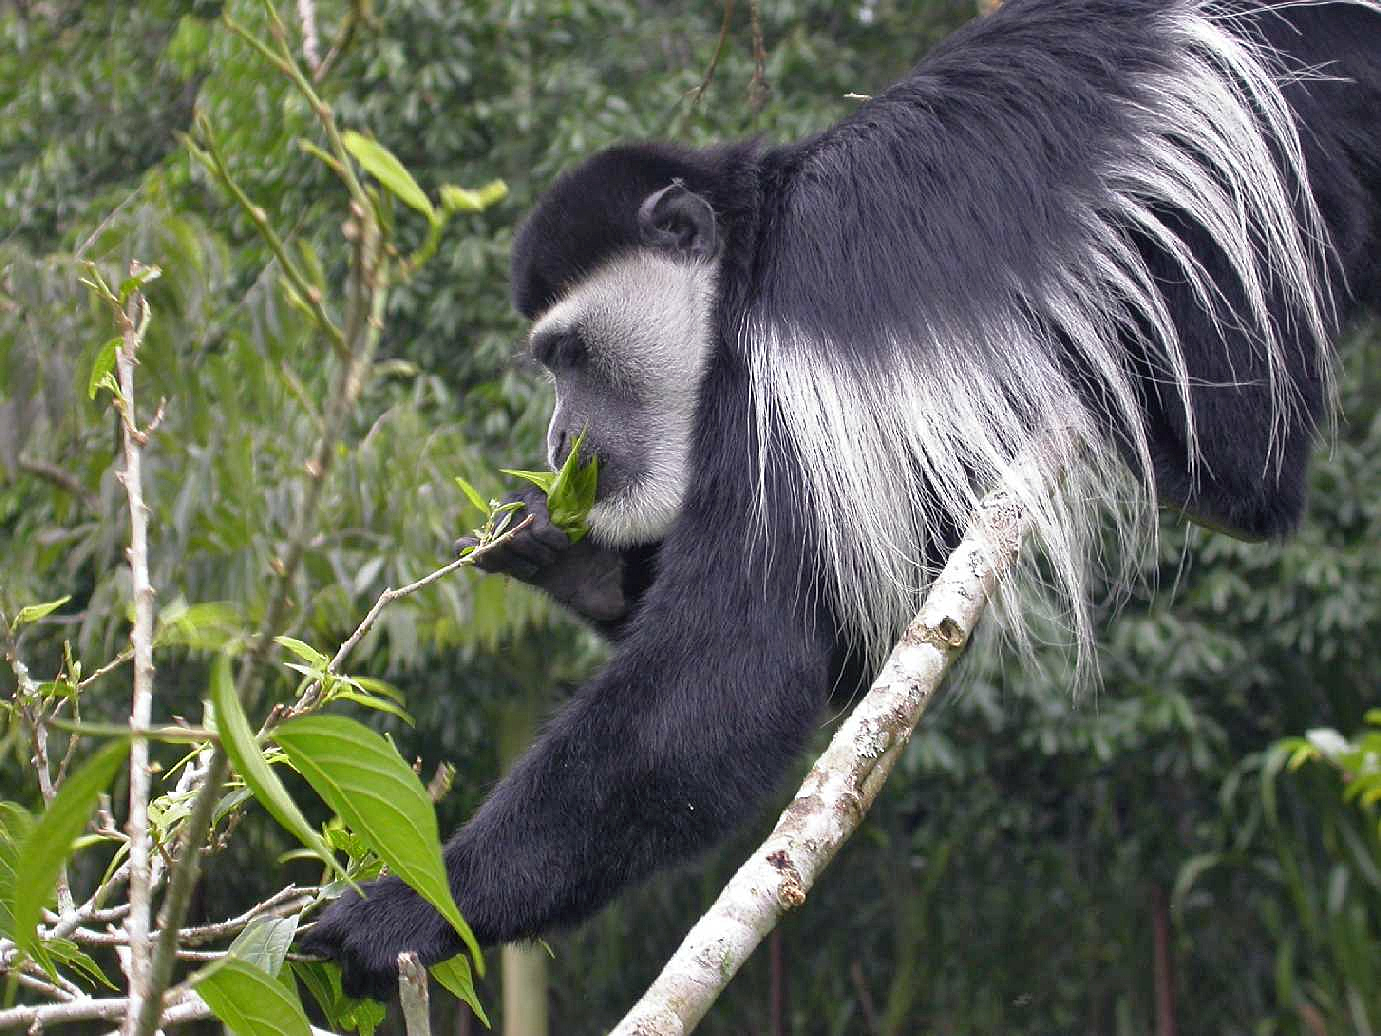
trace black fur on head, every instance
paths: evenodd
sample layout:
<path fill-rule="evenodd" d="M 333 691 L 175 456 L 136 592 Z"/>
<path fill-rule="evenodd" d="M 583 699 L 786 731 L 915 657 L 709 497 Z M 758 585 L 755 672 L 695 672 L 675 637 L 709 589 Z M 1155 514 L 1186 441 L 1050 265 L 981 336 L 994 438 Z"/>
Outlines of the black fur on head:
<path fill-rule="evenodd" d="M 721 249 L 727 235 L 742 232 L 755 194 L 743 170 L 757 149 L 755 144 L 739 144 L 699 151 L 665 142 L 611 147 L 559 177 L 519 229 L 512 248 L 511 279 L 514 305 L 529 320 L 544 311 L 568 288 L 617 255 L 640 246 L 669 247 L 675 251 L 688 242 L 690 258 L 709 258 Z M 685 220 L 693 217 L 699 230 L 687 239 Z M 708 238 L 703 220 L 706 210 L 713 215 Z M 659 213 L 665 236 L 655 234 Z M 678 220 L 676 229 L 665 223 L 667 218 Z M 653 197 L 675 185 L 674 191 Z"/>

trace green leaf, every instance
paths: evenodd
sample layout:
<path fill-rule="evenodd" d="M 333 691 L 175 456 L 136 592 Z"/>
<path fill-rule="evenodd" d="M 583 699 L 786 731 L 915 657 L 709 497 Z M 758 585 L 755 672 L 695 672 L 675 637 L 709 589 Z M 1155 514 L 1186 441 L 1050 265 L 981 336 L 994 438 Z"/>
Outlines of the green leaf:
<path fill-rule="evenodd" d="M 345 688 L 335 692 L 333 698 L 349 700 L 367 708 L 393 715 L 409 725 L 415 727 L 416 723 L 413 717 L 405 710 L 397 704 L 389 699 Z"/>
<path fill-rule="evenodd" d="M 435 222 L 438 217 L 430 201 L 412 176 L 397 158 L 383 145 L 354 131 L 346 131 L 341 134 L 343 145 L 359 163 L 386 188 L 406 204 L 427 216 L 429 220 Z"/>
<path fill-rule="evenodd" d="M 192 982 L 197 992 L 221 1021 L 237 1036 L 310 1036 L 311 1028 L 295 991 L 290 991 L 270 973 L 234 956 L 229 956 L 193 977 Z"/>
<path fill-rule="evenodd" d="M 494 180 L 479 189 L 467 189 L 451 184 L 443 185 L 439 191 L 444 209 L 449 213 L 482 211 L 504 199 L 508 193 L 507 185 L 501 180 Z"/>
<path fill-rule="evenodd" d="M 47 603 L 26 606 L 20 609 L 11 624 L 11 630 L 15 630 L 21 626 L 38 620 L 48 615 L 72 599 L 70 595 L 65 595 L 61 598 Z"/>
<path fill-rule="evenodd" d="M 94 401 L 104 379 L 113 373 L 117 353 L 122 341 L 120 337 L 114 337 L 105 342 L 98 353 L 92 367 L 88 382 L 88 397 Z"/>
<path fill-rule="evenodd" d="M 19 805 L 9 802 L 0 802 L 0 890 L 8 890 L 14 887 L 18 857 L 20 848 L 34 825 L 33 817 Z M 0 936 L 11 937 L 13 932 L 12 898 L 8 893 L 0 894 Z"/>
<path fill-rule="evenodd" d="M 469 481 L 460 476 L 454 476 L 455 481 L 470 503 L 478 509 L 486 517 L 490 511 L 488 503 Z"/>
<path fill-rule="evenodd" d="M 469 961 L 463 956 L 457 956 L 448 960 L 432 965 L 429 969 L 431 976 L 445 988 L 470 1007 L 487 1029 L 492 1027 L 475 990 Z"/>
<path fill-rule="evenodd" d="M 588 515 L 595 501 L 598 478 L 597 457 L 581 465 L 579 458 L 585 435 L 582 430 L 548 492 L 548 510 L 552 524 L 566 531 L 572 542 L 578 542 L 588 531 Z"/>
<path fill-rule="evenodd" d="M 386 1004 L 370 999 L 356 1000 L 343 996 L 339 1012 L 341 1027 L 356 1030 L 363 1036 L 372 1036 L 379 1025 L 383 1022 L 386 1015 Z"/>
<path fill-rule="evenodd" d="M 373 1000 L 355 1000 L 344 995 L 341 986 L 339 967 L 332 962 L 292 962 L 292 972 L 302 981 L 320 1007 L 330 1028 L 337 1031 L 355 1029 L 367 1036 L 383 1021 L 385 1005 Z"/>
<path fill-rule="evenodd" d="M 31 957 L 40 954 L 36 930 L 43 908 L 50 900 L 60 871 L 67 859 L 71 845 L 82 832 L 97 804 L 98 796 L 107 789 L 129 752 L 129 741 L 121 740 L 103 747 L 67 779 L 38 822 L 27 835 L 18 854 L 11 896 L 14 942 Z"/>
<path fill-rule="evenodd" d="M 320 670 L 326 668 L 330 661 L 328 657 L 300 640 L 285 636 L 274 637 L 276 643 L 282 646 L 298 657 Z"/>
<path fill-rule="evenodd" d="M 550 493 L 553 484 L 557 477 L 557 473 L 550 471 L 536 471 L 517 469 L 500 469 L 502 473 L 521 478 L 535 485 L 546 493 Z"/>
<path fill-rule="evenodd" d="M 83 952 L 75 943 L 67 939 L 49 939 L 43 945 L 44 952 L 53 960 L 66 965 L 93 982 L 99 983 L 112 990 L 118 990 L 118 988 L 91 957 Z"/>
<path fill-rule="evenodd" d="M 320 1008 L 330 1029 L 339 1030 L 342 1026 L 338 1013 L 339 1005 L 343 995 L 341 987 L 339 967 L 332 962 L 318 962 L 294 961 L 289 964 L 291 970 L 307 989 Z"/>
<path fill-rule="evenodd" d="M 298 927 L 298 917 L 294 915 L 287 917 L 255 917 L 231 944 L 228 951 L 231 955 L 260 969 L 272 976 L 278 976 Z"/>
<path fill-rule="evenodd" d="M 231 761 L 247 787 L 282 827 L 294 835 L 329 868 L 343 877 L 345 873 L 322 838 L 304 817 L 263 755 L 233 686 L 228 655 L 221 654 L 212 668 L 210 694 L 222 743 Z"/>
<path fill-rule="evenodd" d="M 406 696 L 402 690 L 384 680 L 371 677 L 349 677 L 349 682 L 370 693 L 391 699 L 400 705 L 406 705 Z"/>
<path fill-rule="evenodd" d="M 388 741 L 358 722 L 345 717 L 317 715 L 298 718 L 281 725 L 273 735 L 293 764 L 324 800 L 370 845 L 391 871 L 437 908 L 462 938 L 476 961 L 476 967 L 483 975 L 483 960 L 476 940 L 452 898 L 444 866 L 433 804 L 418 778 Z"/>

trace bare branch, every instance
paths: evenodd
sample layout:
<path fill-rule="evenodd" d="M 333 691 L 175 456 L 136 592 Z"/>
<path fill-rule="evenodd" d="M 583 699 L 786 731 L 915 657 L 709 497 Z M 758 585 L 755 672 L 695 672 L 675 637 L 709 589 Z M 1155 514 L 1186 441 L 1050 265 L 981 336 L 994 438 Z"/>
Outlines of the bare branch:
<path fill-rule="evenodd" d="M 81 680 L 77 686 L 78 690 L 84 689 L 97 680 L 113 671 L 134 658 L 133 649 L 126 649 L 110 661 Z"/>
<path fill-rule="evenodd" d="M 113 297 L 109 298 L 121 332 L 121 344 L 115 355 L 120 392 L 116 399 L 121 418 L 124 467 L 118 476 L 126 491 L 130 516 L 130 544 L 127 551 L 134 609 L 131 643 L 134 665 L 130 726 L 141 731 L 151 725 L 153 690 L 154 591 L 149 576 L 147 532 L 148 512 L 142 488 L 142 450 L 148 436 L 137 427 L 135 377 L 138 350 L 150 319 L 144 295 L 135 290 L 124 307 Z M 136 732 L 132 737 L 130 756 L 129 811 L 126 829 L 129 839 L 129 912 L 124 921 L 130 944 L 129 973 L 130 1010 L 125 1029 L 132 1032 L 144 1000 L 157 994 L 150 990 L 151 961 L 149 936 L 152 906 L 151 834 L 148 813 L 151 785 L 148 739 Z M 132 262 L 130 274 L 137 274 L 140 268 Z"/>
<path fill-rule="evenodd" d="M 43 934 L 43 939 L 67 938 L 82 925 L 88 923 L 105 923 L 123 918 L 129 909 L 129 904 L 121 904 L 108 910 L 101 909 L 105 898 L 113 889 L 128 880 L 130 866 L 127 859 L 99 886 L 88 900 L 70 914 L 64 914 L 49 932 Z"/>
<path fill-rule="evenodd" d="M 340 666 L 377 621 L 384 608 L 392 602 L 416 592 L 461 568 L 473 566 L 480 557 L 504 543 L 531 524 L 535 516 L 529 515 L 499 536 L 423 577 L 400 588 L 384 590 L 354 632 L 340 647 L 327 666 L 327 672 L 337 673 Z M 318 703 L 322 681 L 314 681 L 306 687 L 292 706 L 270 715 L 261 733 L 282 721 L 309 711 Z"/>
<path fill-rule="evenodd" d="M 108 213 L 86 239 L 78 246 L 73 255 L 74 259 L 81 260 L 88 249 L 112 223 L 121 212 L 139 197 L 144 188 L 141 184 L 134 189 Z"/>
<path fill-rule="evenodd" d="M 70 990 L 61 988 L 44 978 L 32 973 L 30 967 L 26 966 L 9 972 L 17 983 L 59 1002 L 67 1002 L 77 998 Z M 0 967 L 0 974 L 6 973 L 8 966 Z M 76 994 L 80 995 L 82 991 L 78 989 Z"/>
<path fill-rule="evenodd" d="M 366 9 L 366 0 L 354 0 L 350 9 L 345 16 L 327 54 L 315 72 L 313 78 L 318 83 L 324 79 L 335 66 L 351 45 L 359 25 L 367 20 Z"/>
<path fill-rule="evenodd" d="M 261 917 L 282 917 L 297 913 L 313 898 L 316 890 L 290 885 L 234 918 L 225 921 L 180 929 L 177 935 L 178 944 L 183 947 L 200 945 L 238 934 L 254 920 Z M 79 944 L 106 946 L 128 945 L 128 934 L 123 932 L 101 932 L 78 926 L 68 933 L 68 937 Z"/>
<path fill-rule="evenodd" d="M 45 1027 L 66 1022 L 101 1020 L 113 1021 L 124 1018 L 130 1010 L 130 1000 L 123 998 L 96 999 L 92 998 L 52 1004 L 22 1006 L 0 1011 L 0 1029 Z M 162 1015 L 162 1024 L 166 1026 L 211 1017 L 210 1008 L 198 997 L 189 994 L 165 1009 Z"/>
<path fill-rule="evenodd" d="M 330 108 L 318 97 L 284 43 L 282 26 L 271 1 L 264 3 L 282 53 L 278 54 L 225 19 L 297 84 L 325 128 L 333 150 L 345 168 L 343 177 L 352 199 L 351 231 L 353 248 L 339 371 L 314 453 L 304 467 L 310 477 L 284 554 L 275 566 L 279 578 L 257 636 L 237 674 L 235 693 L 242 702 L 268 654 L 287 612 L 291 582 L 302 559 L 339 440 L 363 390 L 381 335 L 389 281 L 389 259 L 381 243 L 381 231 L 367 196 L 351 168 Z M 228 773 L 228 759 L 222 744 L 215 744 L 180 837 L 178 857 L 163 904 L 162 928 L 152 968 L 152 991 L 158 992 L 170 983 L 178 946 L 177 934 L 200 872 L 200 854 L 216 801 Z M 144 1001 L 133 1036 L 151 1036 L 160 1027 L 156 996 Z"/>
<path fill-rule="evenodd" d="M 398 956 L 400 1002 L 403 1012 L 407 1036 L 431 1036 L 429 1009 L 429 988 L 427 972 L 415 953 L 407 952 Z"/>
<path fill-rule="evenodd" d="M 278 917 L 296 913 L 315 893 L 315 889 L 305 889 L 295 885 L 290 885 L 234 918 L 216 923 L 182 929 L 178 936 L 182 945 L 198 945 L 238 933 L 256 918 L 267 916 Z"/>
<path fill-rule="evenodd" d="M 303 56 L 314 76 L 321 67 L 320 44 L 317 26 L 314 0 L 297 0 L 297 8 L 303 34 Z"/>
<path fill-rule="evenodd" d="M 253 202 L 231 174 L 227 163 L 221 152 L 209 120 L 202 118 L 196 124 L 206 150 L 193 148 L 192 153 L 221 183 L 250 218 L 260 235 L 273 253 L 291 287 L 309 308 L 319 328 L 325 332 L 338 353 L 344 354 L 346 345 L 343 333 L 325 308 L 322 292 L 311 283 L 290 254 L 286 245 L 271 224 L 264 209 Z M 253 38 L 240 30 L 246 38 Z"/>
<path fill-rule="evenodd" d="M 694 927 L 645 995 L 614 1031 L 615 1036 L 683 1036 L 692 1030 L 752 951 L 788 909 L 801 905 L 820 873 L 866 814 L 952 662 L 959 657 L 993 590 L 1014 561 L 1030 520 L 1012 493 L 998 489 L 981 502 L 969 530 L 932 587 L 923 608 L 904 633 L 872 687 L 837 732 L 769 836 L 731 879 L 713 906 Z"/>
<path fill-rule="evenodd" d="M 696 88 L 691 91 L 690 101 L 682 120 L 683 126 L 699 104 L 713 79 L 726 42 L 735 6 L 735 0 L 723 0 L 723 14 L 720 31 L 715 49 L 701 81 Z"/>
<path fill-rule="evenodd" d="M 766 64 L 767 58 L 762 24 L 760 0 L 749 0 L 754 64 L 754 70 L 749 86 L 749 108 L 756 114 L 764 107 L 771 92 L 771 87 L 766 78 Z"/>

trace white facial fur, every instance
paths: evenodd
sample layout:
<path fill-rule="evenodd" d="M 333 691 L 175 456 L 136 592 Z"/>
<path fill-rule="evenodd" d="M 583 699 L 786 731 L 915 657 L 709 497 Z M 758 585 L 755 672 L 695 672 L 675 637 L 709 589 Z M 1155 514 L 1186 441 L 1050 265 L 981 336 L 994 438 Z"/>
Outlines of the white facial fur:
<path fill-rule="evenodd" d="M 716 271 L 712 264 L 674 259 L 647 248 L 614 259 L 573 287 L 535 323 L 531 333 L 578 331 L 587 346 L 588 358 L 578 374 L 554 370 L 557 396 L 552 428 L 587 427 L 587 441 L 601 456 L 601 494 L 589 516 L 595 541 L 618 548 L 660 540 L 678 515 L 690 475 L 690 454 L 700 387 L 713 346 Z"/>

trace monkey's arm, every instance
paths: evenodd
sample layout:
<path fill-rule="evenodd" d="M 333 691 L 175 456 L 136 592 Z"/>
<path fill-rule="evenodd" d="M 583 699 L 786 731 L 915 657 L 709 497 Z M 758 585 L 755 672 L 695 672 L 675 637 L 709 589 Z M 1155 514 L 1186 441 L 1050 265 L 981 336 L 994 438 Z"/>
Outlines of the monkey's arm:
<path fill-rule="evenodd" d="M 794 591 L 765 587 L 763 568 L 747 559 L 693 547 L 698 540 L 663 548 L 663 571 L 611 664 L 568 703 L 444 851 L 451 886 L 463 914 L 485 945 L 531 937 L 585 919 L 624 887 L 663 866 L 686 861 L 752 815 L 816 725 L 831 682 L 832 625 L 793 605 Z M 388 995 L 396 980 L 396 956 L 410 949 L 430 963 L 460 952 L 460 941 L 434 910 L 394 877 L 366 885 L 366 900 L 348 892 L 327 910 L 305 941 L 309 951 L 325 953 L 342 963 L 344 988 L 351 994 Z"/>
<path fill-rule="evenodd" d="M 515 522 L 530 514 L 534 521 L 501 545 L 479 557 L 475 566 L 486 572 L 509 575 L 543 591 L 583 619 L 609 640 L 620 640 L 629 619 L 655 576 L 657 544 L 621 550 L 600 546 L 588 536 L 573 544 L 566 532 L 550 523 L 545 493 L 534 487 L 509 496 L 509 500 L 525 504 L 514 516 Z M 457 541 L 457 550 L 477 543 L 471 536 Z"/>

